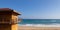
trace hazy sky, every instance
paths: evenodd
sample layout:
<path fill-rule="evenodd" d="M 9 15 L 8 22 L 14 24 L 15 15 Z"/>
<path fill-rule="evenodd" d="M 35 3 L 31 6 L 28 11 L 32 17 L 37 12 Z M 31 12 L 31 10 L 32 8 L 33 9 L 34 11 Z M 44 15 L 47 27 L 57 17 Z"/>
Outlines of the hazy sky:
<path fill-rule="evenodd" d="M 35 19 L 60 19 L 60 0 L 0 0 L 0 8 L 11 8 L 16 10 L 17 11 L 22 13 L 21 18 L 28 19 L 32 19 L 30 18 Z"/>

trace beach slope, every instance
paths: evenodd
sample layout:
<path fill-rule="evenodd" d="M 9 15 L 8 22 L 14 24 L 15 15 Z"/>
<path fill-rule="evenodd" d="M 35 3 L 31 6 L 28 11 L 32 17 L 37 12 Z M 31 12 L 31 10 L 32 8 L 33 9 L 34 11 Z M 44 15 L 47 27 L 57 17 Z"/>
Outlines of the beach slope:
<path fill-rule="evenodd" d="M 28 26 L 19 26 L 18 29 L 21 30 L 60 30 L 60 27 L 34 27 L 30 26 L 32 27 Z"/>

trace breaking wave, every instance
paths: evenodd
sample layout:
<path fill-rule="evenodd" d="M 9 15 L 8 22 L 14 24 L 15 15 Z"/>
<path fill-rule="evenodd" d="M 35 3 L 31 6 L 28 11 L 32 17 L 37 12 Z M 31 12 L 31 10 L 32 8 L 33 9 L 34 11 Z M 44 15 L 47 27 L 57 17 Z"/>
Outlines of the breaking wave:
<path fill-rule="evenodd" d="M 17 24 L 20 26 L 28 26 L 39 27 L 60 27 L 60 24 Z"/>

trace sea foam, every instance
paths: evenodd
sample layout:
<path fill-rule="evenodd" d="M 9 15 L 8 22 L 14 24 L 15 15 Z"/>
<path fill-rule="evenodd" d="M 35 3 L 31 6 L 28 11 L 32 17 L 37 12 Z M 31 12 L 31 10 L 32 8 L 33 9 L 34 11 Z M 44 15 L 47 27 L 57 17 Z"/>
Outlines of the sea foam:
<path fill-rule="evenodd" d="M 38 27 L 60 27 L 60 24 L 17 24 L 20 26 L 27 26 Z"/>

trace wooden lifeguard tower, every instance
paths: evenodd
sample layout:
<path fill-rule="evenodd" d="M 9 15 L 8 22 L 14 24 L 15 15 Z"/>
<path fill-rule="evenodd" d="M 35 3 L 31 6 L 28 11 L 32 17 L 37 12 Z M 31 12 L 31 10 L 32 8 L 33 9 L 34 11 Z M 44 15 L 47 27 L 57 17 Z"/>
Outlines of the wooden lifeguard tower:
<path fill-rule="evenodd" d="M 17 30 L 17 26 L 18 20 L 18 15 L 21 15 L 12 9 L 6 8 L 0 8 L 0 30 Z"/>

